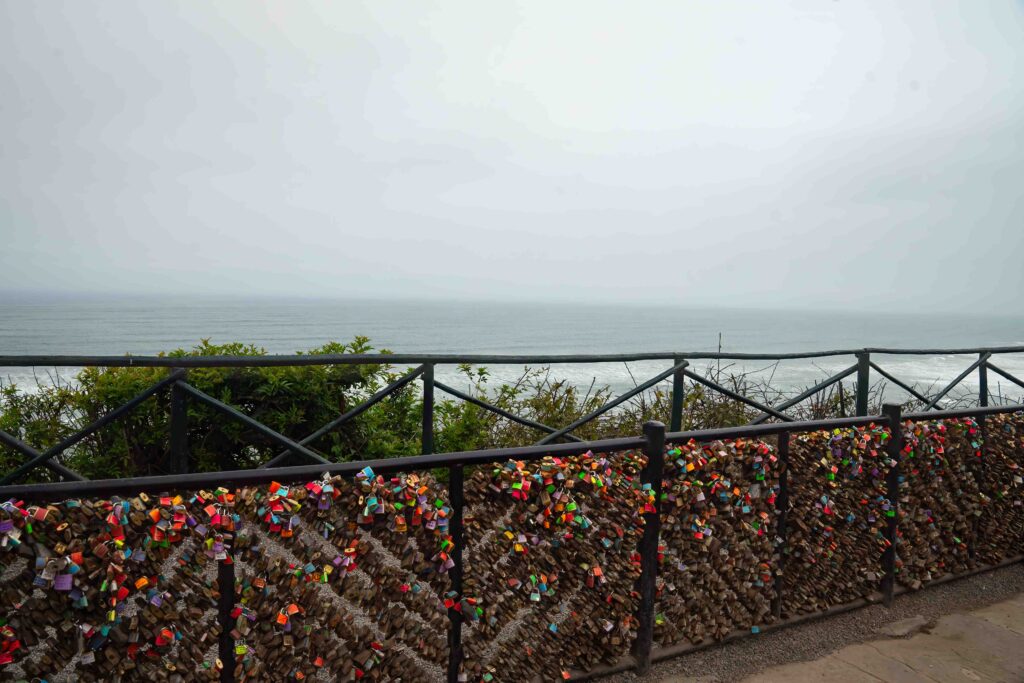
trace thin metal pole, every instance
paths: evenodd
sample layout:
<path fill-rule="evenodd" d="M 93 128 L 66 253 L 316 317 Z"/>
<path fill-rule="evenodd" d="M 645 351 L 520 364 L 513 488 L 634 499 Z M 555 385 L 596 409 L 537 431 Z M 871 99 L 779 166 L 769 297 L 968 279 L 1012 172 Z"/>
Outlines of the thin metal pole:
<path fill-rule="evenodd" d="M 434 453 L 434 364 L 425 364 L 422 378 L 423 386 L 422 427 L 421 454 L 428 455 Z"/>
<path fill-rule="evenodd" d="M 643 425 L 646 447 L 647 462 L 641 473 L 641 483 L 654 490 L 654 510 L 643 514 L 644 528 L 639 547 L 641 570 L 639 581 L 640 600 L 637 615 L 638 627 L 633 653 L 639 675 L 644 675 L 650 671 L 654 627 L 658 548 L 661 522 L 660 513 L 664 465 L 665 425 L 652 420 Z"/>
<path fill-rule="evenodd" d="M 685 372 L 686 361 L 682 361 L 671 368 L 657 375 L 605 404 L 597 409 L 538 441 L 536 445 L 551 444 L 554 440 L 591 421 L 635 396 L 644 392 L 677 372 Z"/>
<path fill-rule="evenodd" d="M 866 416 L 868 413 L 868 406 L 870 379 L 870 354 L 866 352 L 857 353 L 857 382 L 856 405 L 856 416 Z"/>
<path fill-rule="evenodd" d="M 987 407 L 989 397 L 988 384 L 987 363 L 983 362 L 978 366 L 979 378 L 979 407 Z M 985 358 L 983 353 L 981 357 Z"/>
<path fill-rule="evenodd" d="M 229 546 L 227 560 L 218 560 L 218 586 L 219 590 L 218 611 L 218 617 L 221 628 L 219 639 L 219 657 L 223 666 L 220 673 L 220 683 L 234 683 L 235 660 L 234 643 L 231 632 L 236 627 L 230 613 L 234 610 L 235 586 L 235 567 Z"/>
<path fill-rule="evenodd" d="M 378 391 L 364 402 L 324 425 L 309 435 L 297 442 L 303 446 L 308 446 L 323 436 L 333 431 L 345 423 L 360 415 L 374 405 L 397 391 L 413 381 L 423 373 L 423 367 L 420 366 Z M 292 457 L 292 450 L 286 449 L 259 467 L 264 468 L 276 467 Z"/>
<path fill-rule="evenodd" d="M 802 392 L 798 395 L 774 407 L 772 409 L 782 412 L 796 405 L 804 400 L 838 382 L 857 371 L 857 365 L 849 367 L 830 377 L 818 384 Z M 771 416 L 763 413 L 751 421 L 749 424 L 753 425 L 762 423 Z"/>
<path fill-rule="evenodd" d="M 882 557 L 884 575 L 882 583 L 883 603 L 887 608 L 892 605 L 895 586 L 895 573 L 896 545 L 898 536 L 900 459 L 903 444 L 902 427 L 902 410 L 900 404 L 883 404 L 882 413 L 887 419 L 891 433 L 886 449 L 888 457 L 894 462 L 886 475 L 887 496 L 889 500 L 890 509 L 887 514 L 886 538 L 889 544 Z"/>
<path fill-rule="evenodd" d="M 787 521 L 789 505 L 789 457 L 790 435 L 789 431 L 778 434 L 778 454 L 781 471 L 779 479 L 779 492 L 776 499 L 778 554 L 774 575 L 775 596 L 773 602 L 773 613 L 776 619 L 781 618 L 784 590 L 783 586 L 785 573 L 785 557 L 787 549 Z"/>
<path fill-rule="evenodd" d="M 500 416 L 520 424 L 548 433 L 555 433 L 557 429 L 517 415 L 485 401 L 435 380 L 434 384 L 435 388 L 462 400 L 494 413 Z M 570 433 L 562 435 L 567 439 L 579 443 L 583 440 Z"/>
<path fill-rule="evenodd" d="M 682 415 L 685 398 L 685 376 L 681 368 L 673 373 L 672 401 L 670 423 L 670 431 L 677 432 L 682 430 Z M 675 358 L 672 363 L 677 367 L 683 363 L 685 359 L 681 358 Z"/>
<path fill-rule="evenodd" d="M 170 396 L 170 415 L 169 472 L 177 474 L 183 474 L 188 472 L 187 432 L 187 393 L 175 384 L 171 387 Z M 185 375 L 186 370 L 181 370 L 183 380 L 187 379 Z M 171 372 L 178 372 L 177 368 Z"/>
<path fill-rule="evenodd" d="M 995 372 L 1011 382 L 1024 389 L 1024 381 L 1005 371 L 991 364 L 986 362 L 986 367 L 994 372 Z"/>
<path fill-rule="evenodd" d="M 133 410 L 143 402 L 160 391 L 176 382 L 179 376 L 172 372 L 169 376 L 150 387 L 115 409 L 99 418 L 84 428 L 67 437 L 57 444 L 0 478 L 0 486 L 9 484 L 40 465 L 49 461 L 72 446 Z"/>
<path fill-rule="evenodd" d="M 992 355 L 989 351 L 980 355 L 978 360 L 976 361 L 953 380 L 941 391 L 934 397 L 924 409 L 926 411 L 930 410 L 938 405 L 942 398 L 971 373 L 976 368 L 984 364 Z"/>
<path fill-rule="evenodd" d="M 732 399 L 743 403 L 784 422 L 794 422 L 793 418 L 771 407 L 762 404 L 716 383 L 711 380 L 696 374 L 687 370 L 682 370 L 683 374 L 696 382 L 708 387 Z"/>
<path fill-rule="evenodd" d="M 26 456 L 33 459 L 42 457 L 46 460 L 43 465 L 61 477 L 66 481 L 87 481 L 84 477 L 55 461 L 46 459 L 38 450 L 30 446 L 7 432 L 0 430 L 0 444 L 1 444 L 21 453 Z"/>
<path fill-rule="evenodd" d="M 452 515 L 449 525 L 449 533 L 453 546 L 449 554 L 454 564 L 449 571 L 450 589 L 455 595 L 456 604 L 461 603 L 463 587 L 463 561 L 462 554 L 463 536 L 464 484 L 464 466 L 456 465 L 449 468 L 449 498 L 452 508 Z M 448 637 L 449 655 L 447 678 L 448 683 L 458 683 L 462 663 L 464 656 L 461 637 L 462 624 L 464 617 L 460 611 L 453 607 L 448 610 L 450 625 Z"/>
<path fill-rule="evenodd" d="M 977 417 L 981 415 L 1007 414 L 1024 411 L 1024 403 L 1004 404 L 998 406 L 980 407 L 946 410 L 934 410 L 903 413 L 903 419 L 914 420 L 931 420 L 955 418 Z M 994 366 L 989 368 L 994 369 Z"/>
<path fill-rule="evenodd" d="M 308 460 L 325 465 L 330 465 L 330 462 L 318 454 L 290 439 L 233 407 L 210 396 L 190 385 L 179 381 L 175 385 L 199 401 L 236 420 L 261 434 L 277 444 L 290 449 L 295 453 L 303 456 Z"/>
<path fill-rule="evenodd" d="M 930 399 L 919 392 L 909 385 L 903 382 L 887 372 L 874 362 L 870 362 L 870 367 L 876 371 L 881 376 L 891 382 L 919 400 L 926 405 L 929 403 Z"/>
<path fill-rule="evenodd" d="M 980 489 L 986 480 L 986 465 L 985 450 L 988 446 L 987 415 L 981 415 L 978 421 L 981 443 L 978 456 L 971 458 L 972 470 Z M 978 366 L 979 378 L 979 407 L 985 407 L 989 406 L 988 373 L 987 356 L 981 352 L 980 357 L 985 361 Z M 968 542 L 968 557 L 972 562 L 975 558 L 979 544 L 980 516 L 974 515 L 972 522 L 972 532 Z"/>

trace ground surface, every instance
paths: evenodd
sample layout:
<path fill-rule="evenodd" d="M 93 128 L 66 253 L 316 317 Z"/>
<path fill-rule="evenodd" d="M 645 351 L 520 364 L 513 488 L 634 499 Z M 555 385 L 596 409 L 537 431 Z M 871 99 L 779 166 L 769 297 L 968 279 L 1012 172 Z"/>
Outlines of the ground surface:
<path fill-rule="evenodd" d="M 1020 564 L 898 597 L 890 610 L 878 605 L 744 639 L 657 664 L 645 681 L 664 683 L 700 682 L 787 683 L 801 681 L 841 683 L 968 683 L 974 681 L 1024 681 L 1024 567 Z M 622 674 L 605 680 L 620 682 L 640 680 L 632 674 Z"/>
<path fill-rule="evenodd" d="M 1019 596 L 969 613 L 948 615 L 925 625 L 921 632 L 908 638 L 889 638 L 848 646 L 830 655 L 813 661 L 774 667 L 745 680 L 781 683 L 797 680 L 829 682 L 866 682 L 917 683 L 975 681 L 1024 681 L 1024 597 Z"/>

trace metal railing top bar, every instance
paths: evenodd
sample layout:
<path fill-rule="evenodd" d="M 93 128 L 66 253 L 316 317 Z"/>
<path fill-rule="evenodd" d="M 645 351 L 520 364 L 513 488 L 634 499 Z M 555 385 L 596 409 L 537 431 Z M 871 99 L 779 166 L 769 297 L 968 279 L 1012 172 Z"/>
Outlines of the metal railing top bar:
<path fill-rule="evenodd" d="M 443 467 L 495 464 L 515 460 L 534 461 L 549 456 L 567 457 L 588 452 L 603 453 L 643 448 L 647 442 L 644 436 L 574 443 L 552 444 L 370 460 L 282 467 L 274 469 L 239 470 L 101 480 L 48 483 L 0 487 L 0 499 L 17 498 L 50 498 L 192 488 L 224 484 L 237 485 L 268 483 L 272 481 L 289 482 L 314 479 L 324 474 L 350 476 L 367 467 L 381 474 L 422 470 Z M 885 416 L 863 416 L 857 417 L 763 425 L 753 425 L 707 430 L 688 431 L 666 434 L 666 442 L 671 443 L 691 440 L 708 441 L 723 439 L 762 436 L 787 432 L 797 433 L 886 422 Z M 1011 407 L 985 409 L 990 413 L 1010 411 Z M 952 411 L 956 415 L 976 414 L 977 410 Z M 934 418 L 938 413 L 921 414 L 921 418 Z"/>
<path fill-rule="evenodd" d="M 556 364 L 619 362 L 686 359 L 789 360 L 854 355 L 864 353 L 886 355 L 947 355 L 1024 353 L 1024 346 L 987 347 L 943 349 L 904 349 L 879 347 L 783 353 L 757 353 L 686 351 L 610 354 L 544 354 L 522 355 L 481 354 L 336 354 L 237 356 L 171 356 L 0 355 L 0 367 L 54 366 L 59 367 L 96 366 L 103 367 L 152 367 L 185 368 L 208 367 L 248 367 L 377 364 L 415 365 L 426 364 L 528 364 L 533 363 Z"/>
<path fill-rule="evenodd" d="M 1005 405 L 945 410 L 931 410 L 923 412 L 910 412 L 902 414 L 904 419 L 913 420 L 925 420 L 949 418 L 977 417 L 995 414 L 1024 411 L 1024 404 L 1005 404 Z"/>
<path fill-rule="evenodd" d="M 567 457 L 591 452 L 606 453 L 644 448 L 647 442 L 644 436 L 586 442 L 494 449 L 322 464 L 291 466 L 269 469 L 236 470 L 114 479 L 32 484 L 0 487 L 0 500 L 17 499 L 56 499 L 198 488 L 222 485 L 233 486 L 280 482 L 310 481 L 324 475 L 352 476 L 369 466 L 376 474 L 389 474 L 451 467 L 496 464 L 511 461 L 536 461 L 548 456 Z"/>
<path fill-rule="evenodd" d="M 272 481 L 289 482 L 314 479 L 324 474 L 351 476 L 367 467 L 380 474 L 422 470 L 443 467 L 493 464 L 516 460 L 534 461 L 549 456 L 567 457 L 588 452 L 603 453 L 642 448 L 647 444 L 644 436 L 574 443 L 553 444 L 382 459 L 261 469 L 197 473 L 102 480 L 62 482 L 0 487 L 0 499 L 56 498 L 76 496 L 121 494 L 135 492 L 195 488 L 224 484 L 239 485 L 268 483 Z M 884 416 L 865 416 L 839 419 L 760 425 L 671 433 L 665 435 L 668 443 L 691 440 L 708 441 L 731 438 L 762 436 L 787 432 L 801 432 L 885 422 Z"/>
<path fill-rule="evenodd" d="M 692 439 L 701 442 L 740 438 L 749 438 L 774 435 L 782 433 L 799 433 L 838 428 L 866 426 L 874 423 L 883 425 L 886 421 L 885 416 L 875 415 L 798 422 L 794 421 L 768 424 L 751 424 L 732 427 L 666 433 L 666 443 L 688 442 Z"/>
<path fill-rule="evenodd" d="M 368 467 L 381 474 L 423 470 L 443 467 L 497 464 L 512 460 L 535 461 L 547 456 L 566 457 L 588 452 L 603 453 L 643 448 L 647 442 L 643 436 L 585 442 L 541 445 L 346 462 L 293 466 L 270 469 L 239 470 L 101 480 L 73 481 L 0 487 L 0 499 L 57 499 L 77 496 L 123 494 L 144 491 L 172 490 L 220 485 L 249 485 L 273 482 L 290 482 L 315 479 L 324 474 L 350 476 Z M 665 443 L 687 442 L 693 439 L 701 442 L 737 438 L 745 438 L 879 424 L 887 424 L 887 416 L 876 415 L 821 420 L 738 426 L 725 428 L 666 433 Z M 904 420 L 928 420 L 955 417 L 972 417 L 1024 410 L 1024 405 L 1014 405 L 903 414 Z"/>
<path fill-rule="evenodd" d="M 866 353 L 880 355 L 963 355 L 987 353 L 997 354 L 1010 353 L 1024 353 L 1024 346 L 1002 346 L 997 347 L 958 348 L 950 349 L 907 349 L 868 347 L 858 351 L 855 353 Z"/>

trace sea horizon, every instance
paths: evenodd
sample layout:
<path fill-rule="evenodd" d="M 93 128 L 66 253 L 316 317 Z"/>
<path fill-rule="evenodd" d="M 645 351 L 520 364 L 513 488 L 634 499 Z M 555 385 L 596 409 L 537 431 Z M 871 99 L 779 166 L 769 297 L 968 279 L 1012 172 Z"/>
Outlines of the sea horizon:
<path fill-rule="evenodd" d="M 21 293 L 16 296 L 0 296 L 0 316 L 9 323 L 0 328 L 0 355 L 151 355 L 194 346 L 205 338 L 216 344 L 245 342 L 279 355 L 307 351 L 332 341 L 347 343 L 357 336 L 367 336 L 374 347 L 399 353 L 502 354 L 514 355 L 717 352 L 720 333 L 722 353 L 795 353 L 871 347 L 898 348 L 965 348 L 1024 345 L 1024 316 L 954 311 L 939 314 L 745 307 L 705 307 L 617 303 L 523 302 L 397 298 L 366 299 L 319 296 L 214 295 L 131 293 L 113 296 L 94 292 Z M 804 388 L 851 364 L 853 358 L 843 356 L 780 362 L 746 361 L 729 363 L 727 370 L 771 378 L 776 387 L 789 390 Z M 580 385 L 606 384 L 619 393 L 664 369 L 665 361 L 641 361 L 633 363 L 589 363 L 552 366 L 552 376 Z M 879 356 L 878 363 L 902 380 L 938 390 L 974 360 L 968 356 L 889 356 Z M 1 368 L 2 381 L 27 386 L 40 371 L 29 368 Z M 1006 354 L 992 360 L 1011 373 L 1024 375 L 1024 354 Z M 521 366 L 489 366 L 495 383 L 516 380 L 523 370 Z M 454 366 L 438 367 L 439 379 L 466 384 Z M 61 379 L 71 379 L 77 368 L 59 370 Z M 976 374 L 963 381 L 966 387 L 977 386 Z M 693 361 L 699 370 L 706 362 Z"/>

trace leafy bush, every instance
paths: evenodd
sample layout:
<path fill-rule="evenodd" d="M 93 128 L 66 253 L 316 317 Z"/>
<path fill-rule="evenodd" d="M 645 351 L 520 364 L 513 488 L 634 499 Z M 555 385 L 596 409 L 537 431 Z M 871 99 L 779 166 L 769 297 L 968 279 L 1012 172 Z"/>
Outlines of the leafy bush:
<path fill-rule="evenodd" d="M 292 438 L 300 439 L 359 403 L 396 376 L 390 364 L 371 365 L 323 365 L 247 368 L 198 368 L 189 370 L 187 380 L 192 386 Z M 86 368 L 77 375 L 75 384 L 41 385 L 29 393 L 9 384 L 0 391 L 0 428 L 35 446 L 45 448 L 112 411 L 167 376 L 166 368 L 123 367 L 119 368 Z M 87 477 L 95 478 L 166 473 L 169 453 L 169 391 L 162 391 L 119 419 L 74 446 L 64 455 L 63 463 Z M 410 420 L 419 405 L 410 386 L 377 409 L 323 437 L 311 446 L 334 461 L 407 454 L 418 448 L 419 419 Z M 188 400 L 187 432 L 190 470 L 201 471 L 254 467 L 282 450 L 268 438 L 194 400 Z M 215 345 L 205 340 L 192 349 L 169 352 L 166 357 L 211 356 L 265 356 L 265 349 L 239 343 Z M 310 355 L 370 353 L 373 349 L 366 338 L 358 337 L 350 344 L 331 343 L 306 352 Z M 0 451 L 0 465 L 6 472 L 26 459 L 6 447 Z M 397 426 L 394 434 L 383 434 L 384 424 Z"/>

